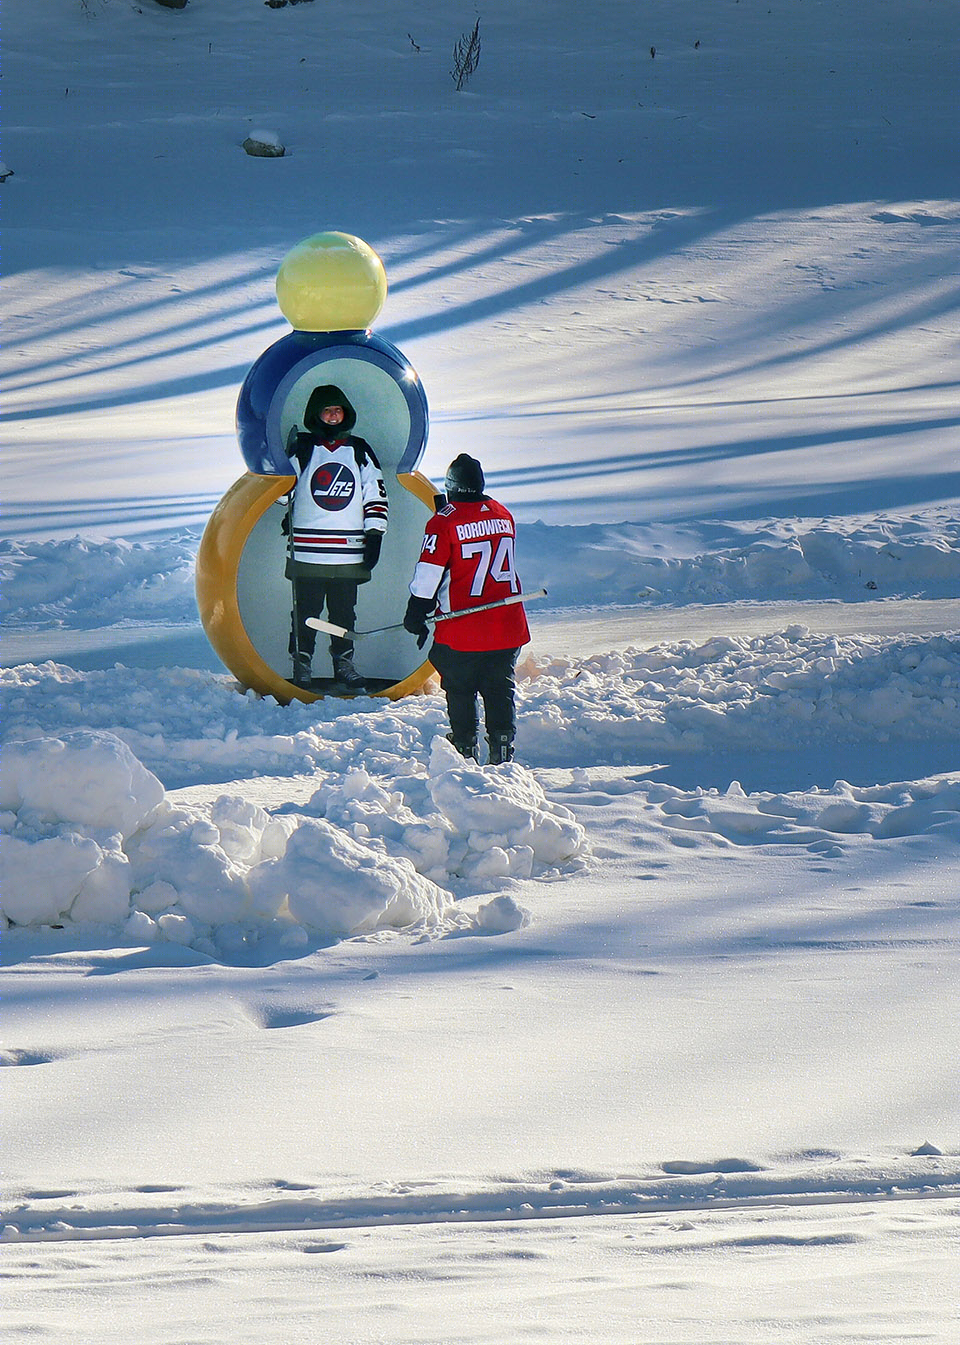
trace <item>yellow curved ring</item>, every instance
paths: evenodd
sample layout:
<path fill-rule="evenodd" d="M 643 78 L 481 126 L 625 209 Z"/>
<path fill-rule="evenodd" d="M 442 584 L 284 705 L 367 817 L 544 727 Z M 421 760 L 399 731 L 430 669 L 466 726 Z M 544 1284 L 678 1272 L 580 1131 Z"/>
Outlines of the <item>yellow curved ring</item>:
<path fill-rule="evenodd" d="M 235 675 L 242 686 L 273 697 L 285 705 L 294 698 L 308 704 L 323 696 L 295 686 L 268 665 L 253 646 L 244 627 L 238 600 L 238 571 L 243 550 L 252 531 L 267 510 L 296 484 L 293 476 L 263 476 L 247 473 L 232 485 L 214 509 L 202 536 L 196 562 L 196 594 L 200 619 L 209 642 L 225 666 Z M 374 695 L 392 700 L 420 691 L 435 671 L 429 662 L 425 662 L 408 677 Z M 426 478 L 416 472 L 398 476 L 398 481 L 432 509 L 436 490 Z"/>

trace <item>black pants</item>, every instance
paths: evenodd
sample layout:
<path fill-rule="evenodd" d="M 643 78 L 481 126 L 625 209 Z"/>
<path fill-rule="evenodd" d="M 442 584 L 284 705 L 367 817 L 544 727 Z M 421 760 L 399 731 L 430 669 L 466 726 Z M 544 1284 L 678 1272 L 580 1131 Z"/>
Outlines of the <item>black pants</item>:
<path fill-rule="evenodd" d="M 352 629 L 355 623 L 358 586 L 357 581 L 343 578 L 310 578 L 298 577 L 292 581 L 296 586 L 296 610 L 299 616 L 299 631 L 291 630 L 290 647 L 291 656 L 299 648 L 300 655 L 311 658 L 315 649 L 318 631 L 304 624 L 307 617 L 321 617 L 326 606 L 328 621 Z M 353 649 L 353 643 L 337 636 L 331 635 L 329 648 L 332 656 L 336 657 Z"/>
<path fill-rule="evenodd" d="M 446 701 L 452 736 L 457 743 L 475 741 L 478 731 L 478 695 L 482 699 L 487 736 L 505 732 L 513 738 L 516 726 L 515 709 L 515 670 L 518 648 L 489 651 L 459 651 L 435 642 L 431 648 L 429 660 L 439 674 Z"/>

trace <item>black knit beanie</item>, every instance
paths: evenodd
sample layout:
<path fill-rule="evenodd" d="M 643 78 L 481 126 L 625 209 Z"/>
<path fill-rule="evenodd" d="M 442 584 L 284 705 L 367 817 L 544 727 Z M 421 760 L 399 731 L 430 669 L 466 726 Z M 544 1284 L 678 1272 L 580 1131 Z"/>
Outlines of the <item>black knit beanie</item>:
<path fill-rule="evenodd" d="M 484 498 L 485 479 L 480 462 L 466 454 L 461 454 L 450 463 L 444 481 L 444 489 L 449 499 L 478 500 Z"/>

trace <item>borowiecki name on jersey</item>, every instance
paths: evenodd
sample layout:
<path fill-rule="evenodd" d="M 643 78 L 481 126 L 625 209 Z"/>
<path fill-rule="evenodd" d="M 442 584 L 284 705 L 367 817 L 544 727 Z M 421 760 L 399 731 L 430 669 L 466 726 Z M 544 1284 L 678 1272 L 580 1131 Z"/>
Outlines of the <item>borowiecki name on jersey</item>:
<path fill-rule="evenodd" d="M 493 517 L 455 525 L 458 540 L 463 541 L 487 536 L 513 534 L 513 525 L 510 519 Z"/>

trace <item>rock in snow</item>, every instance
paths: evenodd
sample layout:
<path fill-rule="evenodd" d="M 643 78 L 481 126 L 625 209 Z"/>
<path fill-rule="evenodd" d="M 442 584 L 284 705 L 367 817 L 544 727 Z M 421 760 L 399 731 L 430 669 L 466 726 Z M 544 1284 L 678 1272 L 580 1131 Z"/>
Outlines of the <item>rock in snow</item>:
<path fill-rule="evenodd" d="M 247 155 L 254 157 L 284 157 L 286 150 L 280 138 L 275 132 L 263 130 L 254 130 L 243 142 L 243 147 Z"/>

